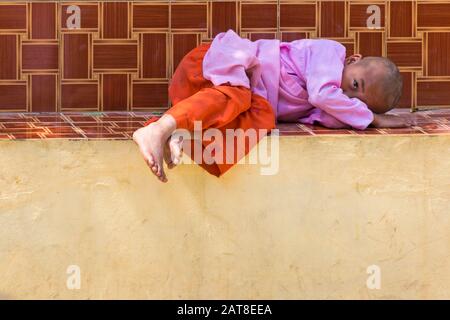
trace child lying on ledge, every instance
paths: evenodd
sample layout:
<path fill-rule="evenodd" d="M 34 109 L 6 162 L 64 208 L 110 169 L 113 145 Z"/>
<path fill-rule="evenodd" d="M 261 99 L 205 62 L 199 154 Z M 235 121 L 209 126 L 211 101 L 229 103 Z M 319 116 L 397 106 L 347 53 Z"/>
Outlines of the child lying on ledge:
<path fill-rule="evenodd" d="M 182 143 L 177 139 L 170 139 L 176 129 L 194 130 L 194 121 L 201 121 L 201 130 L 215 128 L 223 132 L 227 129 L 275 129 L 277 121 L 309 124 L 318 123 L 329 128 L 353 128 L 361 131 L 369 127 L 405 127 L 414 125 L 413 120 L 384 114 L 396 106 L 402 94 L 402 79 L 398 69 L 390 60 L 380 57 L 362 57 L 359 53 L 346 58 L 346 48 L 338 42 L 322 39 L 313 40 L 309 39 L 284 42 L 263 39 L 254 42 L 240 37 L 232 30 L 217 35 L 211 44 L 203 44 L 189 52 L 182 60 L 173 75 L 169 89 L 169 97 L 173 105 L 159 120 L 150 123 L 134 132 L 133 137 L 152 172 L 163 182 L 168 181 L 163 168 L 163 158 L 170 169 L 181 161 Z M 240 159 L 236 158 L 232 164 L 220 162 L 200 165 L 213 175 L 220 176 Z M 245 145 L 244 156 L 254 146 L 250 143 Z M 203 139 L 201 148 L 206 148 L 211 141 Z M 257 143 L 265 134 L 257 136 Z"/>

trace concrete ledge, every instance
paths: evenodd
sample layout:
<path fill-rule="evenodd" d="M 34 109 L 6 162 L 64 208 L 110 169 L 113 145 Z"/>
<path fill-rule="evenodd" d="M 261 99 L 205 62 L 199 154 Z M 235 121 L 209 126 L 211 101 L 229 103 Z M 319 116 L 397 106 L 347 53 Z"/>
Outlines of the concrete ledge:
<path fill-rule="evenodd" d="M 101 299 L 105 298 L 196 299 L 412 298 L 450 298 L 450 136 L 345 136 L 280 137 L 280 169 L 277 175 L 261 176 L 257 165 L 239 165 L 219 180 L 193 165 L 185 165 L 169 172 L 169 184 L 160 184 L 151 175 L 132 141 L 85 141 L 51 140 L 0 141 L 0 298 L 38 298 Z M 367 268 L 375 264 L 381 269 L 381 290 L 371 290 L 366 287 Z M 81 289 L 68 290 L 66 269 L 71 264 L 81 268 Z"/>

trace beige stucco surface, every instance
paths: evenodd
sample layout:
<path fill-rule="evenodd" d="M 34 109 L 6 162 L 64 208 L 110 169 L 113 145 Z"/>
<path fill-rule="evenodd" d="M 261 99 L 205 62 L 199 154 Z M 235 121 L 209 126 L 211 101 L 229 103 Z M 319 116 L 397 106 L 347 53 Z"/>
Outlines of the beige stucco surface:
<path fill-rule="evenodd" d="M 257 165 L 239 165 L 219 180 L 193 165 L 184 165 L 169 173 L 169 184 L 160 184 L 153 178 L 132 141 L 0 141 L 0 299 L 37 298 L 100 299 L 104 298 L 197 299 L 412 298 L 450 298 L 450 136 L 366 136 L 282 137 L 280 143 L 280 170 L 275 176 L 262 176 Z M 79 265 L 81 272 L 81 289 L 69 290 L 66 285 L 68 265 Z M 381 273 L 381 290 L 366 287 L 369 265 L 379 265 Z"/>

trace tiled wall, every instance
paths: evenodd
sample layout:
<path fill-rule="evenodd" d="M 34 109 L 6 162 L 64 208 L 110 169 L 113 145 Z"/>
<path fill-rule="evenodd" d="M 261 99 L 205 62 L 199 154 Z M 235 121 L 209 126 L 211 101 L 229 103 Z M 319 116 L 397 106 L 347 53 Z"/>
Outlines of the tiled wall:
<path fill-rule="evenodd" d="M 348 48 L 348 53 L 359 52 L 365 55 L 387 55 L 399 65 L 406 81 L 401 107 L 433 107 L 450 106 L 450 1 L 311 1 L 307 0 L 245 1 L 180 1 L 134 1 L 130 2 L 94 1 L 0 1 L 0 111 L 76 111 L 165 110 L 169 104 L 167 94 L 168 81 L 183 55 L 200 43 L 210 41 L 218 33 L 232 28 L 245 37 L 255 40 L 261 38 L 276 38 L 286 41 L 302 38 L 326 37 L 338 40 Z M 366 22 L 368 17 L 367 6 L 377 4 L 382 16 L 380 29 L 367 29 Z M 66 11 L 71 4 L 80 7 L 81 29 L 67 29 L 67 19 L 73 14 Z"/>

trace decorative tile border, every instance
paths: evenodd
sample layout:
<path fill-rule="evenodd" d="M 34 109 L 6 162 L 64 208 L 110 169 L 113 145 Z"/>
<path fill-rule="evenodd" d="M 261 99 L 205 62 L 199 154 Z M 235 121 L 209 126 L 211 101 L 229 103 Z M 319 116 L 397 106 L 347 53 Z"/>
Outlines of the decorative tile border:
<path fill-rule="evenodd" d="M 148 112 L 68 112 L 64 113 L 0 113 L 0 140 L 45 139 L 65 139 L 88 140 L 95 139 L 130 140 L 134 131 L 143 126 L 150 117 L 158 116 L 162 113 Z M 417 112 L 418 126 L 412 128 L 392 129 L 381 129 L 369 128 L 363 131 L 344 129 L 334 130 L 315 125 L 279 123 L 278 128 L 281 136 L 312 136 L 335 135 L 442 135 L 450 135 L 450 110 L 429 110 Z M 401 116 L 410 112 L 404 109 L 394 109 L 391 113 Z"/>

